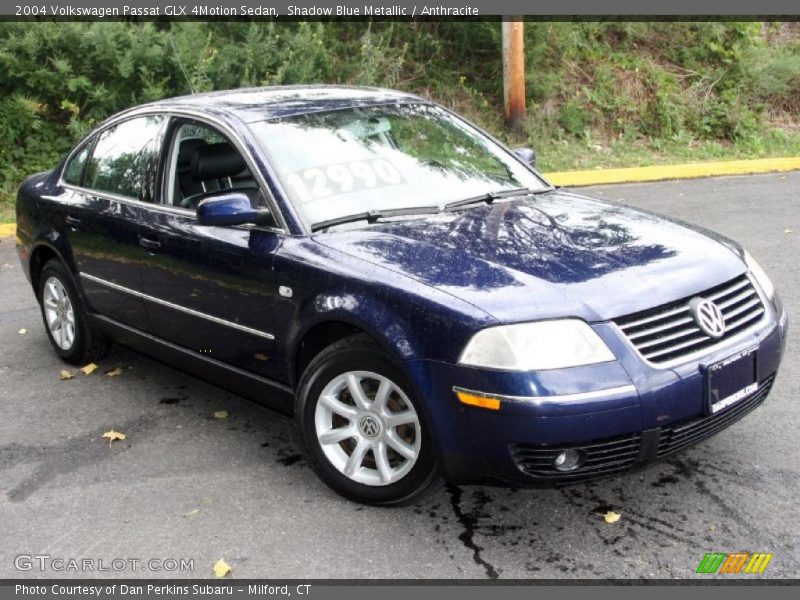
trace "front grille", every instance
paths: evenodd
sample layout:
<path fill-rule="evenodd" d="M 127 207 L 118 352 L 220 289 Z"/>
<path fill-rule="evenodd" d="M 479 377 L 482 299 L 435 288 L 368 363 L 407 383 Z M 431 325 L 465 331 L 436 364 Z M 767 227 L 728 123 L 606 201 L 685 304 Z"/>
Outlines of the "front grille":
<path fill-rule="evenodd" d="M 760 405 L 768 394 L 774 381 L 774 375 L 760 383 L 759 388 L 753 395 L 727 409 L 715 414 L 705 416 L 687 421 L 683 423 L 662 428 L 657 453 L 657 458 L 676 452 L 710 437 L 740 419 Z"/>
<path fill-rule="evenodd" d="M 551 447 L 522 444 L 511 444 L 512 455 L 518 467 L 528 475 L 541 478 L 553 478 L 562 481 L 606 474 L 622 470 L 632 465 L 639 457 L 641 442 L 641 433 L 636 433 L 584 445 Z M 571 471 L 558 471 L 554 465 L 555 459 L 560 452 L 569 447 L 579 448 L 585 455 L 585 460 L 580 467 Z"/>
<path fill-rule="evenodd" d="M 614 320 L 617 325 L 645 359 L 656 365 L 680 358 L 720 343 L 755 324 L 764 316 L 765 309 L 758 294 L 747 276 L 743 275 L 700 294 Z M 691 299 L 698 296 L 711 300 L 720 308 L 725 320 L 725 334 L 720 338 L 712 338 L 699 329 L 690 312 L 689 303 Z"/>

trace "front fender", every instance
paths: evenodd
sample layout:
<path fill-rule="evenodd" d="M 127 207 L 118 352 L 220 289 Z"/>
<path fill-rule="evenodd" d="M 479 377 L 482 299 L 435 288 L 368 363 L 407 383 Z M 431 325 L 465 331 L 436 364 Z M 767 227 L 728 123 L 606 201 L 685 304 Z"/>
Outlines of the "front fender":
<path fill-rule="evenodd" d="M 375 339 L 393 360 L 399 364 L 421 357 L 420 352 L 423 345 L 414 333 L 413 328 L 406 317 L 390 306 L 378 299 L 365 294 L 357 294 L 342 290 L 329 290 L 310 297 L 300 308 L 298 314 L 300 325 L 289 342 L 290 357 L 296 357 L 302 342 L 308 332 L 319 325 L 330 323 L 341 323 L 363 331 Z M 299 374 L 292 372 L 292 380 L 296 381 Z"/>

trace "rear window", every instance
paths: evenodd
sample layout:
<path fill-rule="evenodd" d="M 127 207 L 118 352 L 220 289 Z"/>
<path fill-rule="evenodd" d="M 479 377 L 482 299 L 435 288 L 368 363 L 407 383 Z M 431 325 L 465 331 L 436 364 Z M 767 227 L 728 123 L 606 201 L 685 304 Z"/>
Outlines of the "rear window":
<path fill-rule="evenodd" d="M 64 173 L 63 178 L 65 182 L 75 185 L 81 185 L 85 166 L 91 149 L 92 144 L 91 140 L 86 142 L 82 148 L 76 153 L 72 157 L 66 167 Z"/>

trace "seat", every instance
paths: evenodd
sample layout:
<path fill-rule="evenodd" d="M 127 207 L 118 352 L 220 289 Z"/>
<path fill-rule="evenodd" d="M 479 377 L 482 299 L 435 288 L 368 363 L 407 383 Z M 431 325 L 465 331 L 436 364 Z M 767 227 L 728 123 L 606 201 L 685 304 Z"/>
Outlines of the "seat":
<path fill-rule="evenodd" d="M 206 141 L 200 138 L 189 138 L 181 141 L 176 162 L 175 203 L 178 204 L 185 198 L 203 191 L 200 182 L 195 182 L 192 176 L 191 169 L 191 163 L 194 152 L 200 147 L 206 145 Z"/>
<path fill-rule="evenodd" d="M 228 143 L 218 143 L 201 145 L 194 149 L 190 163 L 190 181 L 187 186 L 187 190 L 191 189 L 193 193 L 186 195 L 181 202 L 181 206 L 188 208 L 194 208 L 206 195 L 223 190 L 233 190 L 240 191 L 249 197 L 253 205 L 257 206 L 258 194 L 258 186 L 248 169 L 244 160 L 240 153 Z"/>

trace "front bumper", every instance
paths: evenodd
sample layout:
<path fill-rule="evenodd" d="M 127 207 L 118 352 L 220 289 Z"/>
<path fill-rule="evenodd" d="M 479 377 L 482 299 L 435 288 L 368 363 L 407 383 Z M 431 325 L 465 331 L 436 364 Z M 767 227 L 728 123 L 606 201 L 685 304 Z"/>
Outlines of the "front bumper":
<path fill-rule="evenodd" d="M 645 362 L 611 324 L 594 325 L 619 360 L 614 362 L 568 369 L 525 373 L 498 372 L 427 360 L 412 361 L 408 366 L 426 404 L 447 479 L 462 483 L 492 480 L 518 484 L 544 484 L 603 476 L 658 460 L 710 437 L 758 407 L 770 392 L 784 351 L 788 320 L 778 299 L 762 328 L 732 343 L 713 348 L 700 359 L 668 368 L 657 368 Z M 756 345 L 759 388 L 754 393 L 716 414 L 706 415 L 704 367 Z M 466 406 L 457 400 L 454 388 L 485 394 L 501 399 L 499 411 Z M 553 463 L 557 454 L 568 448 L 579 449 L 583 458 L 581 466 L 571 471 L 558 471 Z"/>

